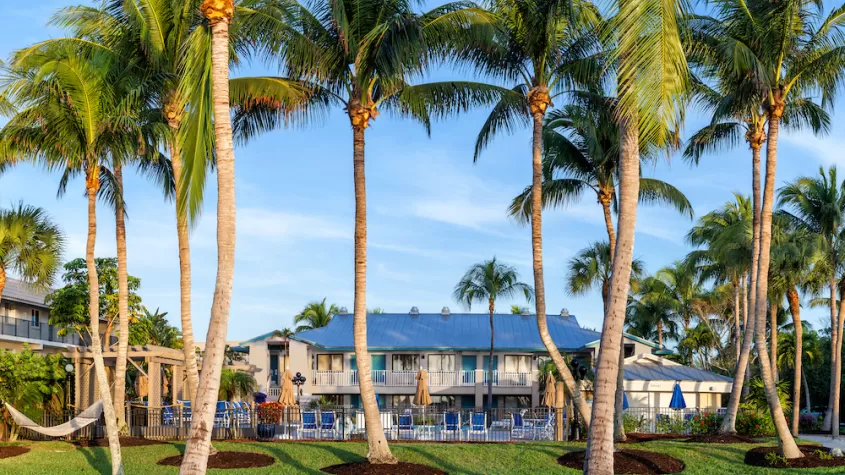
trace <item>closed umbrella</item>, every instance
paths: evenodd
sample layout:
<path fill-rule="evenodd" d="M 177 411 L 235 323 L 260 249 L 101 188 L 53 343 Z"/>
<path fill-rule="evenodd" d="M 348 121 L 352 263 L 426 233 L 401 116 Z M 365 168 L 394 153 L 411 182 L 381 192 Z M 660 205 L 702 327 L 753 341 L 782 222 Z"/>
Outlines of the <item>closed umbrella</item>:
<path fill-rule="evenodd" d="M 624 391 L 623 393 L 623 410 L 627 410 L 629 408 L 629 404 L 628 400 L 627 395 Z"/>
<path fill-rule="evenodd" d="M 555 406 L 555 400 L 556 396 L 555 391 L 555 381 L 554 377 L 550 371 L 547 375 L 545 383 L 545 390 L 542 403 L 545 406 L 551 408 Z"/>
<path fill-rule="evenodd" d="M 282 388 L 280 396 L 279 403 L 285 406 L 295 406 L 296 404 L 293 388 L 292 380 L 293 378 L 289 370 L 285 370 L 282 377 L 283 381 Z"/>
<path fill-rule="evenodd" d="M 421 369 L 416 376 L 417 384 L 416 393 L 414 399 L 414 404 L 418 406 L 426 406 L 432 404 L 431 396 L 430 396 L 427 382 L 428 376 L 425 370 Z"/>
<path fill-rule="evenodd" d="M 148 395 L 148 377 L 142 374 L 143 375 L 138 375 L 135 381 L 135 390 L 137 395 L 139 399 L 142 399 Z"/>
<path fill-rule="evenodd" d="M 684 409 L 687 407 L 685 401 L 682 391 L 678 382 L 675 383 L 673 390 L 672 397 L 670 401 L 669 407 L 672 409 Z"/>

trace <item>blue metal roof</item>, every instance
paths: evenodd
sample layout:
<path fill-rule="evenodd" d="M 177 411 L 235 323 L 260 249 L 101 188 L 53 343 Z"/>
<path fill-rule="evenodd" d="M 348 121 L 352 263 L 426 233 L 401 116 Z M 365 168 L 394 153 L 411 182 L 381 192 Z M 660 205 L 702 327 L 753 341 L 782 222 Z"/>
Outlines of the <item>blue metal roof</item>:
<path fill-rule="evenodd" d="M 367 318 L 368 347 L 372 350 L 431 349 L 478 350 L 490 349 L 489 314 L 453 313 L 447 316 L 439 314 L 370 314 Z M 535 315 L 494 314 L 495 346 L 497 350 L 508 351 L 545 352 L 546 348 L 540 339 Z M 353 315 L 335 315 L 327 327 L 297 333 L 293 339 L 307 342 L 328 350 L 348 351 L 353 349 Z M 550 335 L 560 349 L 570 351 L 579 349 L 601 337 L 598 332 L 581 328 L 575 316 L 548 315 L 547 319 Z"/>
<path fill-rule="evenodd" d="M 624 377 L 626 380 L 665 381 L 704 381 L 733 382 L 732 378 L 707 371 L 682 365 L 666 365 L 645 363 L 645 364 L 633 363 L 635 364 L 626 364 L 624 368 Z"/>

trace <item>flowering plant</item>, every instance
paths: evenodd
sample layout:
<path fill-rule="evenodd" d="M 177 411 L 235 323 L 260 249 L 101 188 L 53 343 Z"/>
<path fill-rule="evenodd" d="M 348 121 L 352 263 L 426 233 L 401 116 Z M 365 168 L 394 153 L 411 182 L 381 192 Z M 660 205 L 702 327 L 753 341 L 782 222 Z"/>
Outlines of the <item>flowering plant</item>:
<path fill-rule="evenodd" d="M 259 405 L 258 408 L 258 416 L 261 423 L 266 424 L 277 424 L 281 418 L 285 407 L 280 402 L 267 402 Z"/>

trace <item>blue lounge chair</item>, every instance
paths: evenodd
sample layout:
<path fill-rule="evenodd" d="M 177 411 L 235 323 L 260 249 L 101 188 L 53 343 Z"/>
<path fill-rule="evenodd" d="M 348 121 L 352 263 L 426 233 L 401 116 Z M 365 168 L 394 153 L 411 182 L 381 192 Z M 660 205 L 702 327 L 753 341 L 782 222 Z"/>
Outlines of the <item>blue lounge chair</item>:
<path fill-rule="evenodd" d="M 325 433 L 328 432 L 331 439 L 337 438 L 337 427 L 338 421 L 336 415 L 334 411 L 320 412 L 320 426 L 319 428 L 320 438 L 323 438 Z"/>
<path fill-rule="evenodd" d="M 414 427 L 413 416 L 410 414 L 400 414 L 398 417 L 398 433 L 400 439 L 404 437 L 409 439 L 413 439 L 414 433 Z"/>
<path fill-rule="evenodd" d="M 228 407 L 228 403 L 225 401 L 218 401 L 216 405 L 215 416 L 214 421 L 214 425 L 218 427 L 224 427 L 228 428 L 230 423 L 230 419 Z"/>
<path fill-rule="evenodd" d="M 302 422 L 301 429 L 304 438 L 306 432 L 310 432 L 313 434 L 313 438 L 317 438 L 318 425 L 317 422 L 317 415 L 315 411 L 303 411 L 301 415 Z"/>
<path fill-rule="evenodd" d="M 534 436 L 534 432 L 533 427 L 526 425 L 522 414 L 514 412 L 515 413 L 511 413 L 511 434 L 512 438 L 523 439 L 530 435 L 532 439 Z"/>
<path fill-rule="evenodd" d="M 168 405 L 164 405 L 162 412 L 163 424 L 168 426 L 174 424 L 174 416 L 172 408 Z"/>
<path fill-rule="evenodd" d="M 540 423 L 534 427 L 535 437 L 541 440 L 552 440 L 554 435 L 554 413 L 547 413 Z"/>
<path fill-rule="evenodd" d="M 182 421 L 185 423 L 190 423 L 192 419 L 191 402 L 186 400 L 181 402 L 182 406 Z"/>
<path fill-rule="evenodd" d="M 448 412 L 444 414 L 443 427 L 441 434 L 445 440 L 454 440 L 454 435 L 457 435 L 457 440 L 461 441 L 461 417 L 459 412 Z"/>
<path fill-rule="evenodd" d="M 483 413 L 473 412 L 470 418 L 470 422 L 468 430 L 467 439 L 472 440 L 474 436 L 479 437 L 483 436 L 483 437 L 486 442 L 488 436 L 487 427 L 487 414 Z"/>

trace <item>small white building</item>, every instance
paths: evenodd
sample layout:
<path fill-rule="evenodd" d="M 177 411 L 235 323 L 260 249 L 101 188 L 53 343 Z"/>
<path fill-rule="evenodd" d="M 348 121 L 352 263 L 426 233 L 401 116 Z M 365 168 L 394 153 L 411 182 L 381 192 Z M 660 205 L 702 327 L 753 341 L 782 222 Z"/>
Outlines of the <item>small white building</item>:
<path fill-rule="evenodd" d="M 733 380 L 729 377 L 686 366 L 654 354 L 639 354 L 625 359 L 624 372 L 624 386 L 630 408 L 668 409 L 675 384 L 679 383 L 687 406 L 692 408 L 716 410 L 723 407 L 722 396 L 731 392 Z"/>

